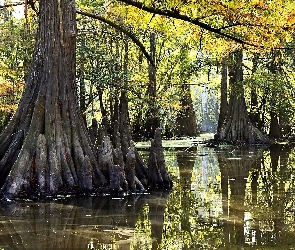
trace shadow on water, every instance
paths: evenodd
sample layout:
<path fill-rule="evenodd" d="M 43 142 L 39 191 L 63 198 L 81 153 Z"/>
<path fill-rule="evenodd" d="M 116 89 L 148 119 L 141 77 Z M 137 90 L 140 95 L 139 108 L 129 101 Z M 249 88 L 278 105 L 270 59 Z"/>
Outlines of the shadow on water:
<path fill-rule="evenodd" d="M 223 149 L 215 149 L 198 146 L 186 149 L 166 150 L 165 155 L 166 163 L 174 180 L 174 189 L 170 192 L 154 192 L 150 194 L 132 195 L 121 198 L 107 197 L 61 197 L 53 202 L 32 202 L 28 201 L 7 203 L 3 203 L 0 208 L 0 249 L 122 249 L 151 250 L 206 249 L 295 249 L 295 150 L 289 145 L 274 145 L 269 148 L 253 147 L 227 147 Z M 142 152 L 143 157 L 147 157 L 146 152 Z"/>
<path fill-rule="evenodd" d="M 101 197 L 60 198 L 50 203 L 21 202 L 3 203 L 0 210 L 0 249 L 142 249 L 137 247 L 138 244 L 156 246 L 161 240 L 164 210 L 169 193 L 164 192 L 155 192 L 148 195 L 131 195 L 123 198 Z"/>

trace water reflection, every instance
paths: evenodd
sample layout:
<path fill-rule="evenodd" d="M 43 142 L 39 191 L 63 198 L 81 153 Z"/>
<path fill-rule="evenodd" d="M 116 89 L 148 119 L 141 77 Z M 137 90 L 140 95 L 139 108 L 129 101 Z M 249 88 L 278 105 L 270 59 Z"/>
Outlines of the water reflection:
<path fill-rule="evenodd" d="M 175 185 L 171 192 L 153 192 L 152 194 L 134 195 L 122 198 L 100 197 L 76 198 L 71 197 L 58 199 L 54 202 L 48 203 L 21 202 L 17 203 L 3 203 L 0 209 L 0 249 L 131 249 L 138 250 L 157 249 L 161 250 L 184 249 L 294 249 L 295 243 L 295 184 L 295 150 L 287 145 L 277 145 L 269 148 L 253 147 L 242 148 L 230 147 L 220 150 L 200 146 L 184 150 L 166 150 L 166 162 L 173 177 Z"/>

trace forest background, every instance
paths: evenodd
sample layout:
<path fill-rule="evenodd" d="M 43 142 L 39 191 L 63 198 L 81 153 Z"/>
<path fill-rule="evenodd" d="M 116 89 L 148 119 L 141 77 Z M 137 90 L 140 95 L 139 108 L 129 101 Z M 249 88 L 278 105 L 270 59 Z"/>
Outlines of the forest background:
<path fill-rule="evenodd" d="M 163 128 L 163 132 L 167 137 L 180 136 L 194 136 L 201 132 L 220 132 L 228 109 L 228 98 L 231 94 L 240 95 L 237 86 L 242 89 L 248 114 L 255 127 L 265 134 L 270 134 L 271 138 L 280 139 L 284 136 L 289 136 L 294 123 L 294 76 L 293 72 L 294 60 L 294 3 L 290 1 L 232 1 L 145 1 L 138 3 L 131 1 L 77 1 L 78 16 L 77 49 L 76 67 L 80 108 L 89 126 L 93 117 L 100 121 L 106 116 L 108 121 L 114 120 L 122 89 L 126 92 L 129 105 L 129 115 L 133 134 L 141 139 L 153 137 L 153 126 Z M 37 22 L 38 3 L 22 5 L 22 2 L 3 1 L 1 9 L 1 43 L 0 86 L 1 92 L 0 127 L 4 127 L 12 116 L 18 104 L 27 76 L 33 51 Z M 227 139 L 233 141 L 248 141 L 249 135 L 223 135 Z M 243 75 L 235 76 L 235 68 L 240 63 Z M 238 50 L 243 57 L 241 63 L 234 58 Z M 227 81 L 231 78 L 234 83 L 229 82 L 229 86 L 220 83 Z M 226 108 L 220 100 L 225 96 Z M 143 10 L 142 6 L 146 6 L 148 12 Z M 139 4 L 139 8 L 131 6 Z"/>

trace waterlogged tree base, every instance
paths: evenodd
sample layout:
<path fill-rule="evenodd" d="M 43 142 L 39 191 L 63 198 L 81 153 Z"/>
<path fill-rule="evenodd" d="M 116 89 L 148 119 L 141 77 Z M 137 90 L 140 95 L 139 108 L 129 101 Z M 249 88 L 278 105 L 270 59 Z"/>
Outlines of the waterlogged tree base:
<path fill-rule="evenodd" d="M 221 128 L 219 136 L 219 141 L 225 141 L 230 143 L 254 144 L 265 144 L 269 143 L 267 136 L 263 134 L 263 133 L 253 126 L 248 115 L 244 98 L 242 95 L 238 97 L 231 97 L 232 99 L 231 109 L 229 109 L 228 115 L 225 126 Z"/>
<path fill-rule="evenodd" d="M 131 193 L 142 193 L 149 189 L 172 189 L 172 183 L 165 164 L 161 135 L 161 130 L 157 129 L 151 146 L 148 167 L 144 164 L 132 140 L 126 156 L 126 160 L 124 163 L 122 151 L 117 141 L 117 148 L 114 148 L 108 135 L 104 136 L 101 141 L 96 156 L 99 168 L 99 178 L 95 178 L 95 174 L 90 159 L 87 155 L 83 157 L 82 151 L 77 150 L 78 155 L 74 157 L 83 159 L 78 169 L 73 165 L 71 169 L 62 165 L 56 164 L 56 156 L 50 154 L 51 160 L 49 156 L 47 152 L 46 139 L 44 135 L 40 134 L 37 140 L 36 152 L 32 160 L 30 157 L 30 152 L 24 149 L 15 163 L 16 164 L 7 177 L 2 188 L 2 197 L 8 199 L 28 199 L 40 199 L 56 197 L 58 195 L 100 195 L 109 194 L 117 196 L 125 195 Z M 55 164 L 55 173 L 48 173 L 49 168 L 48 164 Z M 28 159 L 32 161 L 29 169 L 20 166 L 26 166 Z"/>
<path fill-rule="evenodd" d="M 156 188 L 161 188 L 168 189 L 172 188 L 172 181 L 168 173 L 165 162 L 162 143 L 161 133 L 161 129 L 158 128 L 157 130 L 156 128 L 154 140 L 151 140 L 151 146 L 148 164 L 148 183 L 149 187 L 153 189 Z"/>
<path fill-rule="evenodd" d="M 34 198 L 51 197 L 60 194 L 97 194 L 105 192 L 127 190 L 135 191 L 144 189 L 147 177 L 145 167 L 141 166 L 142 162 L 138 158 L 138 154 L 134 148 L 130 147 L 128 154 L 130 155 L 125 170 L 119 145 L 115 150 L 106 139 L 101 145 L 101 152 L 95 148 L 98 144 L 92 142 L 83 120 L 78 104 L 75 79 L 75 68 L 76 20 L 75 16 L 76 10 L 74 0 L 57 1 L 53 0 L 39 0 L 39 24 L 33 58 L 26 88 L 17 111 L 12 120 L 0 137 L 0 178 L 1 196 L 8 198 Z"/>

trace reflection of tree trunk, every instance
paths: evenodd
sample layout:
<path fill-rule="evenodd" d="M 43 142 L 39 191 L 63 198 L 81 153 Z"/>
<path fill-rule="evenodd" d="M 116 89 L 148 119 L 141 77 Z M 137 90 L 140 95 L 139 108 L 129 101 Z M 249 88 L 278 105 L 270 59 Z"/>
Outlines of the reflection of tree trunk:
<path fill-rule="evenodd" d="M 179 152 L 177 155 L 177 161 L 180 172 L 180 185 L 184 187 L 190 187 L 192 179 L 192 174 L 196 159 L 196 155 L 194 154 L 188 154 L 190 153 L 183 151 L 185 152 Z"/>
<path fill-rule="evenodd" d="M 93 249 L 111 249 L 112 244 L 116 244 L 119 249 L 130 249 L 130 241 L 126 241 L 120 242 L 121 237 L 131 238 L 134 235 L 127 232 L 130 228 L 134 228 L 139 216 L 142 211 L 145 204 L 149 203 L 157 215 L 155 219 L 159 221 L 159 229 L 163 222 L 163 216 L 167 197 L 163 196 L 153 196 L 154 199 L 134 195 L 125 197 L 125 199 L 112 199 L 104 197 L 95 197 L 71 198 L 63 200 L 62 203 L 27 203 L 27 205 L 18 203 L 5 204 L 1 204 L 1 216 L 4 215 L 8 219 L 0 222 L 0 226 L 2 233 L 0 240 L 0 245 L 12 248 L 23 249 L 88 249 L 92 241 Z M 154 200 L 161 200 L 161 204 L 155 204 Z M 161 234 L 158 230 L 156 238 L 160 238 Z"/>
<path fill-rule="evenodd" d="M 181 192 L 181 198 L 180 196 L 179 200 L 181 203 L 182 212 L 181 219 L 181 229 L 185 232 L 191 232 L 191 228 L 190 215 L 192 210 L 190 194 L 192 194 L 188 191 L 183 191 L 186 190 L 190 190 L 190 189 L 192 182 L 192 175 L 194 168 L 196 159 L 196 155 L 193 151 L 191 153 L 184 151 L 177 153 L 177 161 L 179 169 L 180 177 L 180 185 L 182 186 L 183 192 Z M 186 243 L 183 247 L 183 249 L 187 249 Z"/>
<path fill-rule="evenodd" d="M 257 200 L 258 184 L 258 175 L 259 175 L 258 171 L 253 171 L 251 177 L 251 184 L 252 200 L 252 204 L 257 204 Z"/>
<path fill-rule="evenodd" d="M 175 134 L 181 136 L 195 136 L 198 134 L 196 122 L 196 117 L 195 112 L 193 108 L 193 105 L 189 85 L 188 85 L 183 84 L 182 87 L 183 96 L 181 100 L 181 109 L 177 115 L 176 122 L 176 129 Z"/>
<path fill-rule="evenodd" d="M 271 180 L 268 180 L 268 183 L 272 183 L 273 189 L 273 195 L 272 200 L 269 205 L 272 207 L 272 216 L 274 224 L 274 234 L 279 234 L 285 226 L 284 218 L 285 216 L 284 212 L 286 208 L 283 206 L 287 203 L 283 203 L 281 199 L 285 196 L 285 181 L 279 181 L 280 176 L 284 176 L 287 173 L 289 156 L 292 147 L 288 145 L 277 144 L 273 144 L 270 148 L 270 152 L 272 172 L 270 176 L 272 176 Z"/>
<path fill-rule="evenodd" d="M 250 170 L 255 162 L 262 157 L 263 150 L 259 151 L 253 147 L 249 147 L 245 148 L 235 148 L 234 150 L 222 151 L 218 154 L 218 158 L 221 175 L 222 201 L 223 199 L 223 213 L 225 217 L 236 217 L 242 219 L 244 218 L 245 206 L 244 208 L 245 193 L 246 185 Z M 230 245 L 230 243 L 235 242 L 239 245 L 244 241 L 244 228 L 243 219 L 233 225 L 229 222 L 224 223 L 224 227 L 226 240 L 226 244 Z M 235 238 L 231 239 L 228 238 L 229 235 L 235 235 Z M 249 153 L 251 150 L 253 157 L 249 158 Z M 228 193 L 231 194 L 229 199 Z"/>
<path fill-rule="evenodd" d="M 157 240 L 153 240 L 152 249 L 158 249 L 158 246 L 160 246 L 162 239 L 163 229 L 164 219 L 164 215 L 167 203 L 169 193 L 165 192 L 162 193 L 157 193 L 156 199 L 152 199 L 152 196 L 149 200 L 148 198 L 149 212 L 149 217 L 151 221 L 151 238 Z"/>

